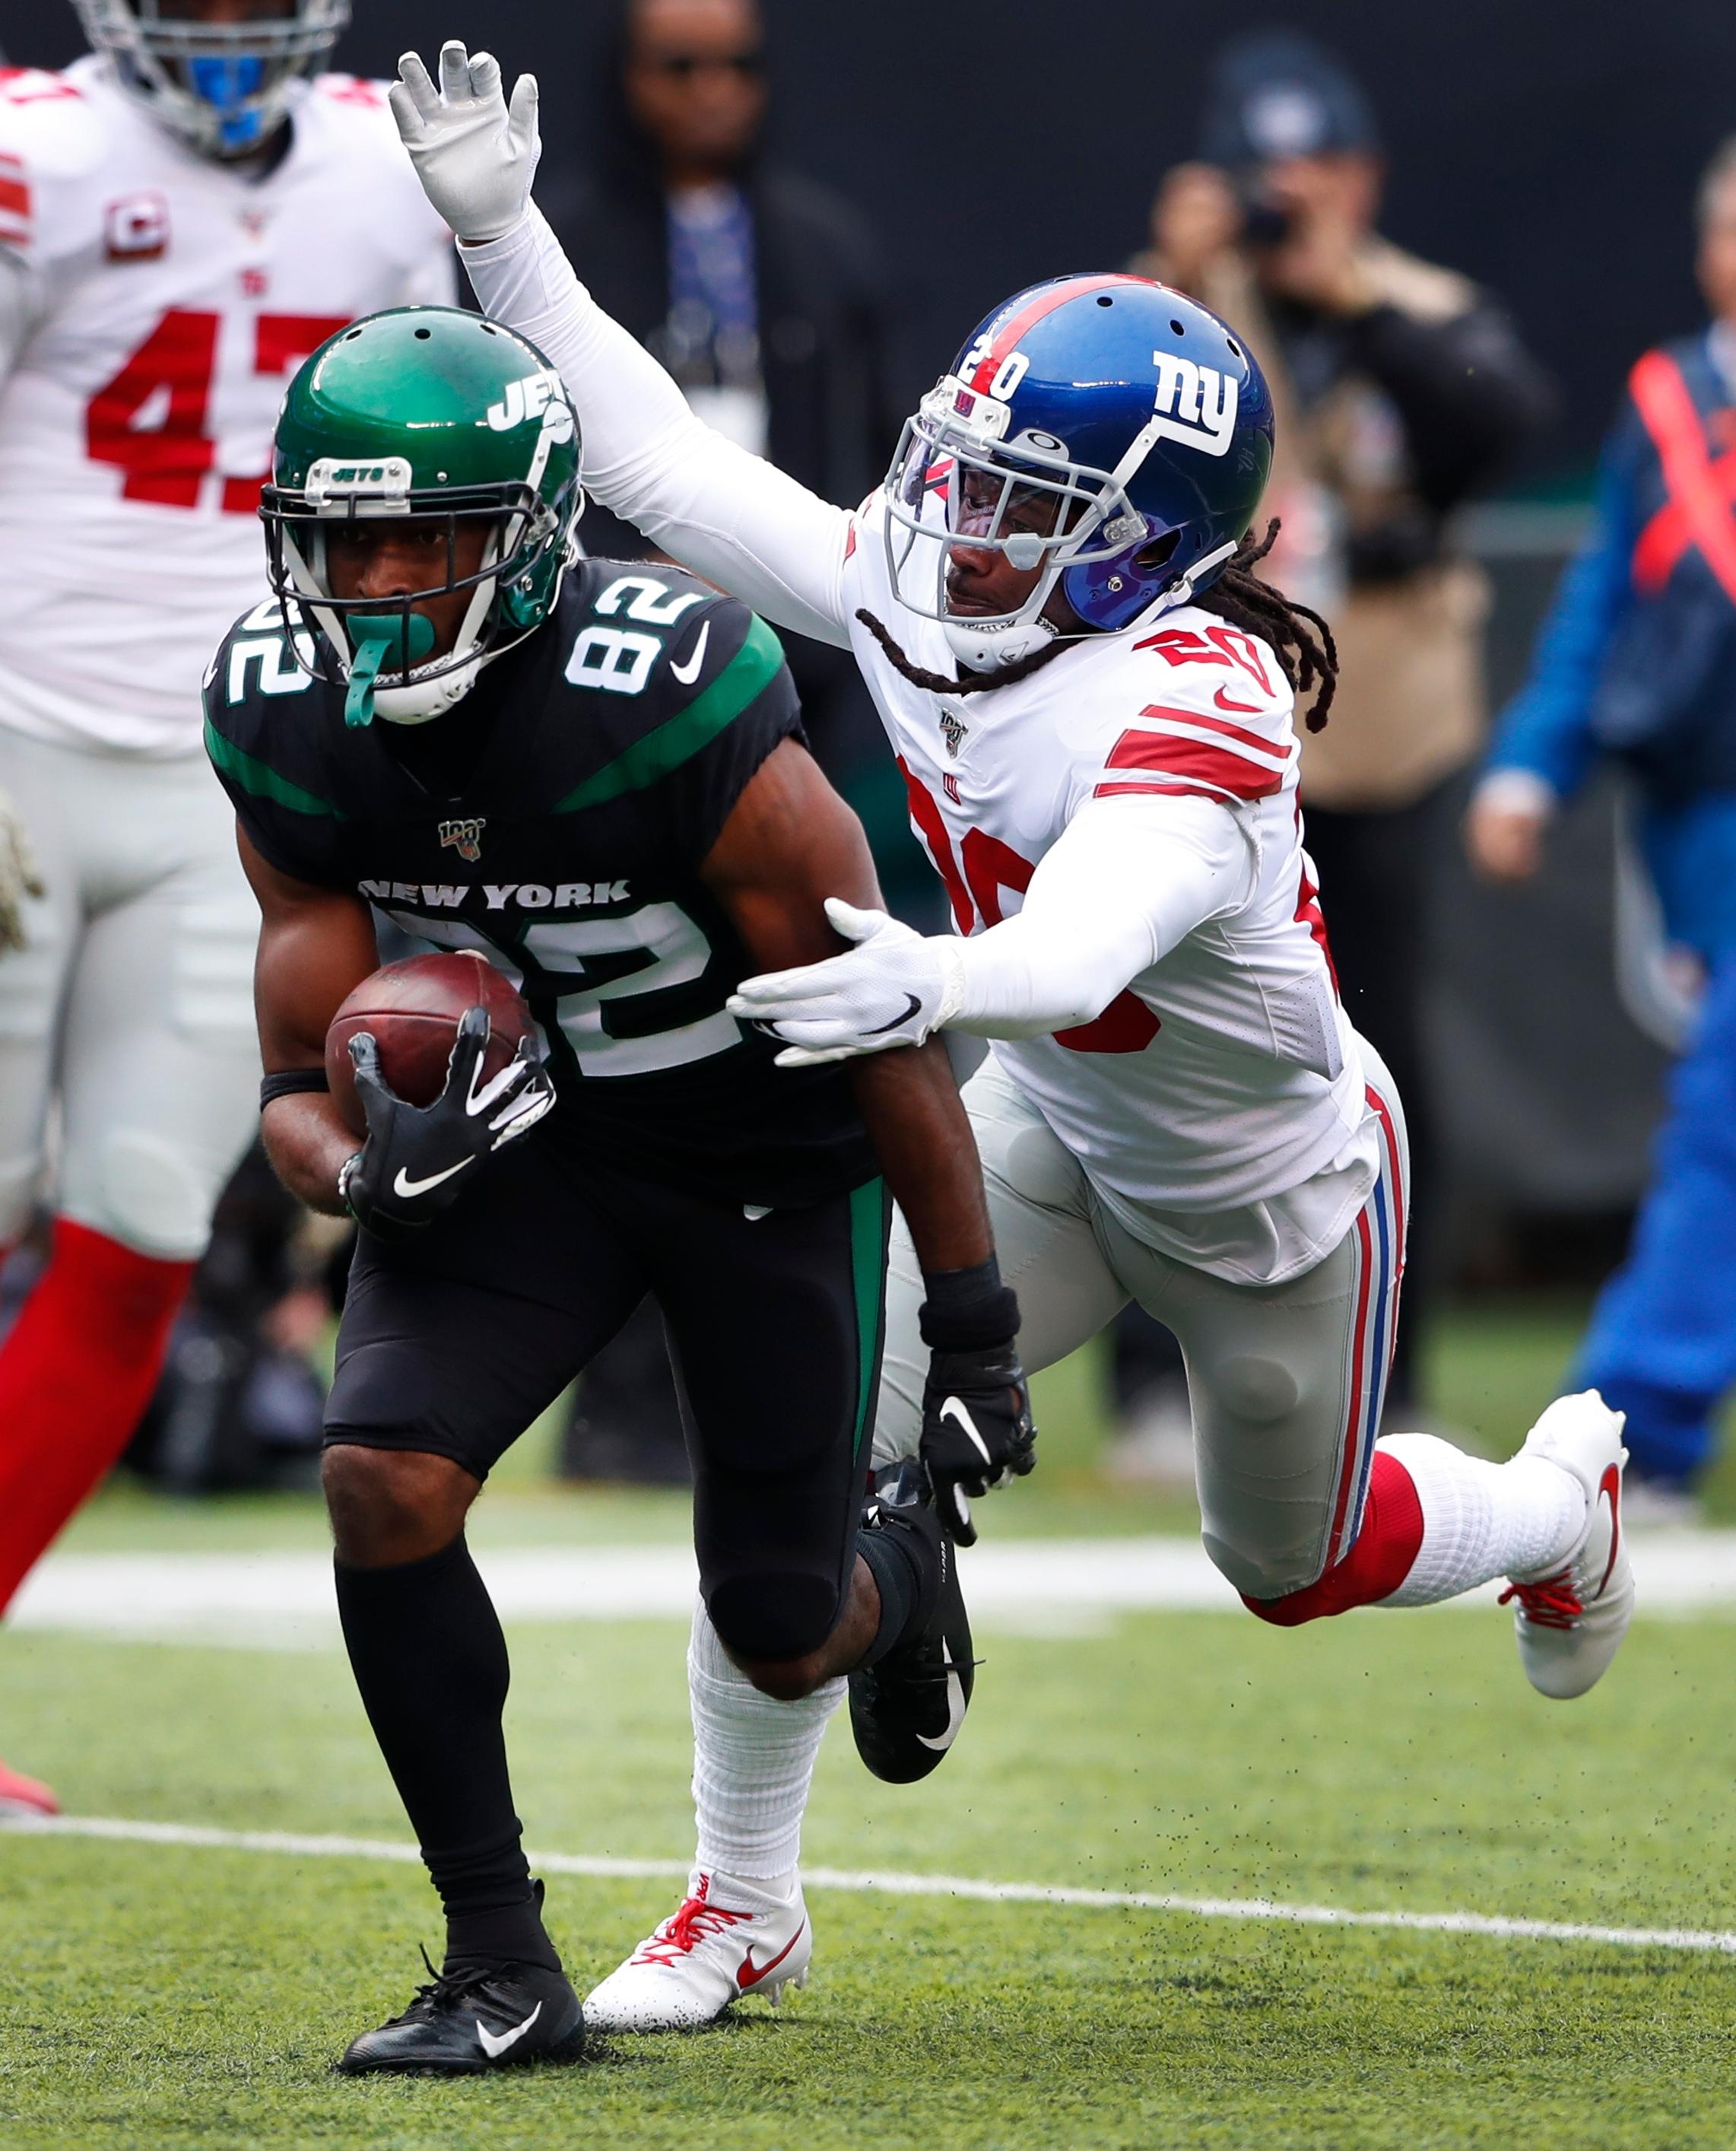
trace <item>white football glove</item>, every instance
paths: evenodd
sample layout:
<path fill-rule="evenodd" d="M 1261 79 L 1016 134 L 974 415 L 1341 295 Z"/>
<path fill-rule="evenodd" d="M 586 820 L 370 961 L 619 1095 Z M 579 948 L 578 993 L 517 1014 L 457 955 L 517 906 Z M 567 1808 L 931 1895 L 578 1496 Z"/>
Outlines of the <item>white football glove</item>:
<path fill-rule="evenodd" d="M 534 75 L 521 75 L 514 88 L 509 109 L 502 93 L 501 68 L 492 55 L 481 52 L 472 58 L 462 42 L 452 39 L 442 47 L 437 89 L 417 53 L 407 53 L 400 60 L 400 80 L 390 90 L 390 101 L 402 139 L 429 201 L 461 240 L 477 244 L 503 236 L 526 215 L 540 152 L 537 85 Z"/>
<path fill-rule="evenodd" d="M 745 979 L 726 1005 L 729 1013 L 758 1025 L 786 1046 L 775 1058 L 779 1066 L 803 1067 L 906 1045 L 919 1045 L 956 1012 L 962 1000 L 962 968 L 957 944 L 948 937 L 927 939 L 881 911 L 856 908 L 839 898 L 825 901 L 826 915 L 840 935 L 859 945 L 845 954 L 803 967 Z"/>
<path fill-rule="evenodd" d="M 4 792 L 0 791 L 0 953 L 23 948 L 26 939 L 23 904 L 26 896 L 41 897 L 44 893 L 30 845 L 12 802 Z"/>

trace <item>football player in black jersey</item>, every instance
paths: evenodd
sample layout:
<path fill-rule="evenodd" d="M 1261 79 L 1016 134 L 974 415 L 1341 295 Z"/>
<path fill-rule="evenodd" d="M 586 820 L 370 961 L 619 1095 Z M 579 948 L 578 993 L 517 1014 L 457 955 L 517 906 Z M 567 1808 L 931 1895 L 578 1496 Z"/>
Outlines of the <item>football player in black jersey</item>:
<path fill-rule="evenodd" d="M 790 1700 L 850 1672 L 859 1746 L 882 1776 L 919 1776 L 946 1751 L 969 1682 L 969 1630 L 930 1488 L 906 1465 L 863 1508 L 891 1199 L 905 1210 L 926 1272 L 925 1330 L 960 1409 L 984 1432 L 985 1473 L 1029 1468 L 1031 1439 L 1012 1294 L 997 1277 L 973 1138 L 939 1045 L 790 1075 L 772 1066 L 777 1045 L 724 1009 L 739 979 L 834 953 L 824 898 L 879 902 L 861 829 L 808 756 L 777 638 L 742 606 L 675 569 L 573 559 L 579 447 L 559 379 L 528 343 L 476 316 L 426 308 L 374 316 L 324 346 L 290 387 L 265 504 L 274 597 L 231 631 L 207 680 L 207 747 L 237 810 L 242 856 L 264 914 L 258 979 L 265 1143 L 285 1184 L 318 1210 L 351 1212 L 362 1225 L 327 1411 L 325 1485 L 336 1537 L 338 1605 L 356 1683 L 447 1915 L 446 1963 L 403 2015 L 351 2044 L 344 2069 L 469 2072 L 579 2053 L 581 2009 L 543 1927 L 514 1811 L 500 1723 L 508 1673 L 502 1630 L 464 1540 L 465 1516 L 492 1465 L 651 1292 L 669 1326 L 689 1410 L 701 1590 L 717 1633 L 760 1690 Z M 366 1035 L 352 1047 L 368 1131 L 360 1147 L 325 1086 L 323 1041 L 339 1004 L 376 967 L 376 915 L 441 948 L 482 949 L 520 984 L 548 1045 L 483 1081 L 484 1012 L 464 1018 L 443 1096 L 423 1110 L 394 1097 Z"/>

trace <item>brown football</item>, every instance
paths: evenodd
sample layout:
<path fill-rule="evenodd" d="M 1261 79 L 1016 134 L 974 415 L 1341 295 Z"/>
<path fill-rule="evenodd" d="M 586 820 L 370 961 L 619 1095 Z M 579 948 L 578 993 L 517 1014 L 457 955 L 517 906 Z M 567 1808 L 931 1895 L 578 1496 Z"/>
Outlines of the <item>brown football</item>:
<path fill-rule="evenodd" d="M 383 967 L 359 984 L 342 1004 L 326 1033 L 325 1059 L 331 1092 L 346 1124 L 359 1136 L 366 1131 L 347 1045 L 353 1035 L 366 1030 L 377 1040 L 383 1079 L 400 1097 L 418 1106 L 430 1105 L 444 1087 L 458 1024 L 467 1009 L 479 1005 L 487 1010 L 492 1027 L 482 1066 L 489 1076 L 506 1066 L 522 1038 L 537 1031 L 527 1004 L 506 975 L 479 953 L 463 951 L 421 955 Z"/>

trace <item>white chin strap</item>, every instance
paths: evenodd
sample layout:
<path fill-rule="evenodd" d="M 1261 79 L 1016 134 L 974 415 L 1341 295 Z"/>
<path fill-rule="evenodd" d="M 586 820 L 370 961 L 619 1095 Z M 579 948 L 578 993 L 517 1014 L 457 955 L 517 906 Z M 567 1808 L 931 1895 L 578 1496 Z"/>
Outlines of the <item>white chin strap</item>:
<path fill-rule="evenodd" d="M 435 677 L 397 686 L 376 689 L 373 699 L 376 714 L 381 721 L 406 726 L 421 726 L 437 717 L 462 701 L 473 688 L 487 659 L 480 650 L 462 665 Z"/>
<path fill-rule="evenodd" d="M 990 673 L 1012 665 L 1046 646 L 1057 631 L 1042 618 L 997 627 L 960 618 L 944 622 L 944 635 L 955 659 L 968 670 L 980 673 Z"/>

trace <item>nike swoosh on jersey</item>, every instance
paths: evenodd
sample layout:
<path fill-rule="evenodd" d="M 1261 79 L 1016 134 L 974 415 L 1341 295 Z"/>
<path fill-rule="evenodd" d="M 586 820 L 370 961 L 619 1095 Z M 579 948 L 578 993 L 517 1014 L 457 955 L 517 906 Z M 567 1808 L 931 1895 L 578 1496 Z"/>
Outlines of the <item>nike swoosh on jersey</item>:
<path fill-rule="evenodd" d="M 805 1921 L 784 1948 L 765 1966 L 756 1967 L 754 1963 L 751 1947 L 745 1955 L 737 1976 L 738 1987 L 744 1992 L 766 1978 L 790 1954 L 801 1937 L 805 1927 Z"/>
<path fill-rule="evenodd" d="M 484 2051 L 491 2059 L 497 2058 L 524 2036 L 540 2017 L 542 2003 L 539 2001 L 528 2017 L 519 2024 L 498 2035 L 491 2034 L 479 2020 L 475 2020 L 477 2036 Z"/>
<path fill-rule="evenodd" d="M 945 1752 L 952 1744 L 961 1725 L 966 1708 L 961 1681 L 956 1672 L 949 1671 L 947 1674 L 948 1723 L 943 1733 L 936 1736 L 916 1735 L 921 1744 L 937 1752 Z"/>
<path fill-rule="evenodd" d="M 1227 690 L 1219 687 L 1214 696 L 1215 706 L 1224 711 L 1247 714 L 1259 714 L 1261 709 L 1261 705 L 1246 705 L 1227 698 Z"/>
<path fill-rule="evenodd" d="M 394 1192 L 402 1198 L 411 1199 L 439 1186 L 475 1161 L 467 1156 L 439 1172 L 419 1180 L 411 1180 L 406 1168 L 400 1167 L 394 1182 Z"/>
<path fill-rule="evenodd" d="M 693 685 L 698 678 L 704 661 L 709 640 L 710 620 L 703 621 L 692 655 L 684 664 L 678 665 L 672 660 L 669 668 L 672 676 L 683 685 Z"/>
<path fill-rule="evenodd" d="M 956 1396 L 948 1396 L 942 1403 L 937 1416 L 942 1420 L 951 1420 L 958 1425 L 982 1455 L 985 1463 L 992 1465 L 993 1460 L 968 1411 Z"/>

